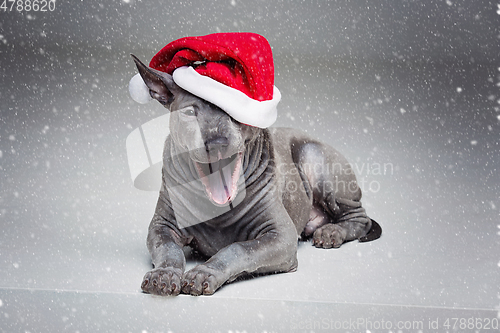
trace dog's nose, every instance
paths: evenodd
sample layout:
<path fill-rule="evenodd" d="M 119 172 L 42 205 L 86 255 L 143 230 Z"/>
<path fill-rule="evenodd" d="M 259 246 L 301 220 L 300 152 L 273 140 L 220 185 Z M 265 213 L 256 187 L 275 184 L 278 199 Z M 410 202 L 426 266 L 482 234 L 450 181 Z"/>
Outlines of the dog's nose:
<path fill-rule="evenodd" d="M 205 142 L 205 146 L 207 151 L 222 150 L 228 146 L 229 142 L 228 138 L 224 137 L 214 137 L 216 138 L 211 138 L 206 140 Z"/>

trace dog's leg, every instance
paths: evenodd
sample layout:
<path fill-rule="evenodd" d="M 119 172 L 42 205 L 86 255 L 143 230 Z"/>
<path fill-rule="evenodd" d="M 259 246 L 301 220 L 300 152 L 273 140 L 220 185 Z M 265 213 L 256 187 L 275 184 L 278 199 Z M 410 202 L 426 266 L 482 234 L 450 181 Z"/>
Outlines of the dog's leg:
<path fill-rule="evenodd" d="M 294 145 L 293 152 L 303 180 L 307 181 L 313 195 L 313 210 L 311 215 L 312 219 L 308 222 L 303 235 L 308 236 L 312 234 L 313 244 L 317 247 L 327 248 L 340 247 L 342 243 L 366 236 L 372 226 L 372 221 L 366 214 L 365 210 L 361 205 L 361 191 L 357 183 L 353 170 L 345 158 L 337 151 L 331 147 L 318 142 L 312 141 Z"/>
<path fill-rule="evenodd" d="M 154 268 L 144 276 L 141 288 L 144 292 L 157 295 L 178 295 L 181 290 L 181 279 L 185 269 L 186 261 L 184 253 L 182 249 L 185 243 L 177 233 L 171 229 L 159 215 L 155 215 L 150 225 L 147 244 L 152 257 Z"/>
<path fill-rule="evenodd" d="M 324 248 L 336 248 L 340 247 L 342 243 L 364 237 L 368 232 L 372 226 L 372 221 L 367 215 L 364 208 L 361 206 L 361 202 L 347 199 L 339 198 L 335 200 L 335 211 L 337 212 L 338 218 L 332 223 L 326 224 L 316 230 L 313 235 L 313 246 Z"/>
<path fill-rule="evenodd" d="M 182 289 L 183 293 L 194 295 L 212 295 L 223 283 L 229 282 L 246 273 L 274 273 L 295 271 L 297 267 L 297 233 L 293 223 L 282 206 L 270 208 L 276 213 L 283 214 L 280 219 L 273 218 L 257 223 L 264 232 L 252 240 L 234 243 L 222 249 L 203 264 L 197 266 L 184 274 L 182 281 Z M 288 220 L 284 221 L 286 216 Z"/>

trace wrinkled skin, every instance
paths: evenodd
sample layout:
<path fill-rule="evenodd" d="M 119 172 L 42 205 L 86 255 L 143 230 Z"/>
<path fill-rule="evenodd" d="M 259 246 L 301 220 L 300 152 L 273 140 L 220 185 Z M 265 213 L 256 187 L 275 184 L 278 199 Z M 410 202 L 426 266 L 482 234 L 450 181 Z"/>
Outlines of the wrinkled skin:
<path fill-rule="evenodd" d="M 332 148 L 317 141 L 296 130 L 279 128 L 262 129 L 241 124 L 217 107 L 183 90 L 174 83 L 170 75 L 150 69 L 134 57 L 140 73 L 150 90 L 151 96 L 170 109 L 170 134 L 165 143 L 163 158 L 163 181 L 155 213 L 150 225 L 147 242 L 154 268 L 145 275 L 141 287 L 144 292 L 159 295 L 176 295 L 182 293 L 194 295 L 210 295 L 223 285 L 244 274 L 291 272 L 297 269 L 297 240 L 301 234 L 304 239 L 311 238 L 313 245 L 319 248 L 337 248 L 344 242 L 354 240 L 367 241 L 379 238 L 381 230 L 377 223 L 369 218 L 360 204 L 361 194 L 351 167 L 342 155 Z M 189 271 L 185 271 L 186 260 L 182 249 L 188 245 L 210 259 Z"/>

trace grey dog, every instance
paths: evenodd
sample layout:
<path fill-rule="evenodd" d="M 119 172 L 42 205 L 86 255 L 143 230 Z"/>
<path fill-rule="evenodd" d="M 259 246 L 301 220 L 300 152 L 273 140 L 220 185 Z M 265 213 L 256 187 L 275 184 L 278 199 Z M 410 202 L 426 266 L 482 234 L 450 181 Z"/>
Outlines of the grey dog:
<path fill-rule="evenodd" d="M 182 292 L 190 295 L 212 294 L 221 286 L 243 275 L 291 272 L 297 269 L 297 247 L 299 238 L 312 239 L 313 245 L 319 248 L 338 248 L 342 243 L 357 239 L 362 242 L 378 239 L 382 231 L 379 225 L 367 216 L 360 202 L 361 193 L 351 166 L 339 152 L 297 130 L 282 128 L 263 129 L 242 124 L 233 119 L 220 108 L 197 97 L 177 86 L 169 74 L 152 69 L 132 55 L 151 96 L 170 110 L 170 134 L 166 139 L 163 156 L 162 185 L 156 209 L 149 228 L 147 242 L 154 268 L 144 276 L 141 287 L 144 292 L 159 295 L 177 295 Z M 184 246 L 190 246 L 202 255 L 208 257 L 207 261 L 185 272 L 186 260 L 183 250 Z"/>

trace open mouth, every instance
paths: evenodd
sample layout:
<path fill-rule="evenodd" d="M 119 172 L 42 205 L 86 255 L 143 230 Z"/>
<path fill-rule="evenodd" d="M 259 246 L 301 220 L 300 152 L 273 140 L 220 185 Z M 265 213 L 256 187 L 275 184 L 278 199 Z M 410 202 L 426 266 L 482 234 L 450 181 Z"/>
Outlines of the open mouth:
<path fill-rule="evenodd" d="M 223 206 L 230 205 L 236 196 L 238 191 L 237 183 L 241 173 L 242 157 L 243 154 L 240 152 L 226 159 L 222 159 L 219 152 L 219 160 L 215 162 L 205 163 L 195 162 L 196 167 L 200 178 L 205 187 L 206 193 L 210 200 L 217 206 Z"/>

